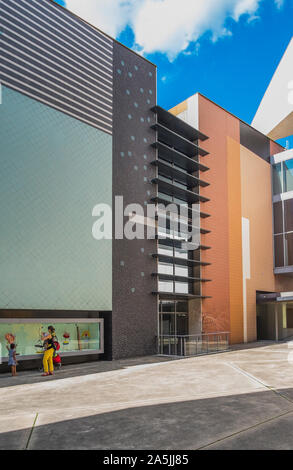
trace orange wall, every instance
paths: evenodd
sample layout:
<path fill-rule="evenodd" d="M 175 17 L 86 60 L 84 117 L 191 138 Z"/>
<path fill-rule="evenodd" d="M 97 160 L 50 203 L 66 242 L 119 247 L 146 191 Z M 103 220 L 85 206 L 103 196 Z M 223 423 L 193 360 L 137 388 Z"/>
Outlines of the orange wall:
<path fill-rule="evenodd" d="M 201 190 L 202 195 L 210 198 L 210 202 L 201 205 L 201 210 L 210 214 L 210 218 L 202 219 L 202 226 L 212 232 L 202 237 L 202 243 L 213 248 L 202 253 L 202 260 L 212 263 L 211 266 L 203 267 L 202 276 L 212 280 L 212 282 L 203 284 L 202 291 L 203 295 L 213 296 L 209 299 L 204 299 L 202 303 L 203 315 L 203 330 L 208 331 L 230 331 L 230 308 L 231 304 L 230 293 L 230 262 L 233 255 L 230 249 L 229 242 L 231 227 L 229 220 L 229 200 L 231 196 L 228 185 L 228 136 L 235 141 L 239 141 L 239 121 L 233 116 L 203 97 L 199 95 L 199 126 L 201 131 L 211 138 L 201 144 L 210 154 L 200 160 L 209 167 L 209 171 L 200 176 L 211 185 Z"/>
<path fill-rule="evenodd" d="M 242 220 L 241 216 L 242 212 L 241 187 L 241 172 L 240 147 L 239 143 L 227 136 L 227 163 L 228 185 L 228 212 L 229 234 L 229 282 L 230 290 L 229 294 L 230 308 L 231 342 L 232 344 L 244 342 L 243 331 L 243 285 L 242 262 Z"/>

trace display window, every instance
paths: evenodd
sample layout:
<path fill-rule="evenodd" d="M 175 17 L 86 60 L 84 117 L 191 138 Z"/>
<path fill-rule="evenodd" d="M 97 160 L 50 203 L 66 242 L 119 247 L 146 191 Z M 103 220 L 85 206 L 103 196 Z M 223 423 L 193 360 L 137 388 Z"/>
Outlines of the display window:
<path fill-rule="evenodd" d="M 43 353 L 42 342 L 42 333 L 48 332 L 48 326 L 52 325 L 55 329 L 55 333 L 60 346 L 59 353 L 65 355 L 71 355 L 103 353 L 103 319 L 83 319 L 79 320 L 65 319 L 60 320 L 52 319 L 0 319 L 0 333 L 1 355 L 3 362 L 8 356 L 8 351 L 6 347 L 9 343 L 14 342 L 16 346 L 17 355 L 23 359 L 28 358 L 37 357 Z"/>

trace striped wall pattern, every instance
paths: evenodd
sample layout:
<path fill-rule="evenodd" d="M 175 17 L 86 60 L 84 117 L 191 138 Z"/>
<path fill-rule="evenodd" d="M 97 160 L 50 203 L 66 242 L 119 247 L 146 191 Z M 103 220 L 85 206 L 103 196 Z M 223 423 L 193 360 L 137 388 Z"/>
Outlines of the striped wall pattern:
<path fill-rule="evenodd" d="M 12 88 L 103 131 L 112 134 L 113 78 L 113 41 L 94 28 L 60 7 L 50 0 L 0 0 L 1 52 L 1 82 L 8 87 Z"/>

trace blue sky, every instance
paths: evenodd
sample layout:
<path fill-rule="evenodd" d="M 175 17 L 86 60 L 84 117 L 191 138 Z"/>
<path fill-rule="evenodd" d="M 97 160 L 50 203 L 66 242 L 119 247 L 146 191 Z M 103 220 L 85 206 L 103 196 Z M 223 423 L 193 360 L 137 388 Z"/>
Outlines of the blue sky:
<path fill-rule="evenodd" d="M 292 36 L 293 0 L 217 0 L 217 11 L 213 17 L 215 0 L 197 0 L 196 9 L 194 0 L 92 0 L 59 0 L 58 2 L 113 36 L 130 48 L 143 51 L 144 56 L 158 66 L 158 103 L 165 108 L 172 107 L 198 91 L 205 95 L 237 116 L 247 122 L 251 122 L 263 95 L 282 56 Z M 159 17 L 156 24 L 148 24 L 149 17 L 154 11 L 161 12 L 165 19 Z M 174 15 L 167 18 L 163 10 L 153 10 L 165 2 L 167 11 Z M 193 19 L 188 9 L 196 10 Z M 182 34 L 186 23 L 186 33 Z"/>

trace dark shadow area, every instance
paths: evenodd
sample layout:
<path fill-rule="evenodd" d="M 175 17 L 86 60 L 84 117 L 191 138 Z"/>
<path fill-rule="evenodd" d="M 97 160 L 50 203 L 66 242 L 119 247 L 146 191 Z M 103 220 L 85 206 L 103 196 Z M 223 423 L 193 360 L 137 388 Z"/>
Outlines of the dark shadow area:
<path fill-rule="evenodd" d="M 130 408 L 76 419 L 62 420 L 62 416 L 58 416 L 59 422 L 52 424 L 38 426 L 38 421 L 28 441 L 28 450 L 54 450 L 58 449 L 79 450 L 116 450 L 120 449 L 137 450 L 146 450 L 150 449 L 165 450 L 199 449 L 208 446 L 218 449 L 224 447 L 228 449 L 293 449 L 293 404 L 272 391 L 266 391 L 194 400 Z M 28 430 L 0 433 L 0 449 L 8 449 L 15 448 L 25 441 L 25 436 L 30 436 Z M 284 395 L 293 396 L 293 389 L 279 390 Z M 40 412 L 39 420 L 46 420 L 46 414 Z M 56 417 L 53 409 L 51 415 Z"/>
<path fill-rule="evenodd" d="M 0 389 L 6 387 L 17 385 L 32 384 L 40 382 L 64 379 L 65 378 L 78 377 L 86 375 L 119 370 L 127 367 L 165 362 L 178 359 L 178 358 L 151 356 L 139 358 L 118 360 L 114 361 L 104 361 L 98 360 L 90 362 L 79 362 L 73 365 L 63 365 L 60 370 L 55 371 L 54 376 L 46 377 L 42 377 L 38 369 L 41 362 L 40 360 L 36 365 L 35 370 L 25 371 L 18 371 L 17 377 L 11 377 L 10 372 L 0 374 Z"/>

